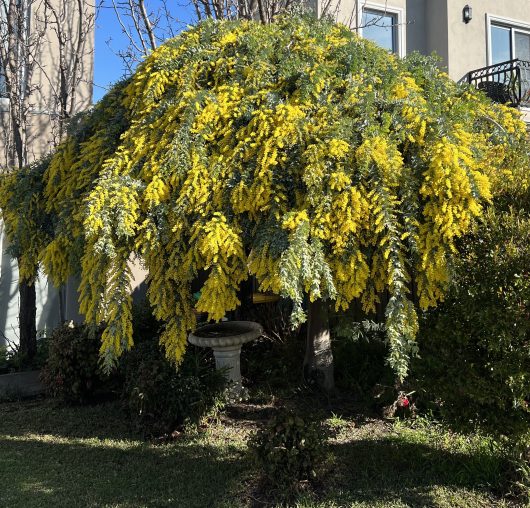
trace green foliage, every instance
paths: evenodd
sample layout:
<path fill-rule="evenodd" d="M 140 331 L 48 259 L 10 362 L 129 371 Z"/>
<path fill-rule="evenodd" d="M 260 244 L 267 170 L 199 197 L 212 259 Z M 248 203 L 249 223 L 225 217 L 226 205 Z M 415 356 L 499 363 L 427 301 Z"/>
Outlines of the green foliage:
<path fill-rule="evenodd" d="M 530 440 L 528 435 L 518 442 L 513 442 L 507 441 L 502 448 L 505 459 L 508 465 L 506 473 L 508 481 L 511 487 L 511 494 L 527 506 L 530 506 Z"/>
<path fill-rule="evenodd" d="M 446 301 L 442 306 L 426 315 L 422 323 L 420 345 L 421 360 L 415 362 L 414 370 L 420 388 L 426 391 L 431 400 L 439 402 L 438 406 L 444 417 L 464 423 L 477 424 L 494 433 L 518 436 L 530 435 L 530 218 L 524 210 L 497 211 L 490 209 L 472 235 L 461 247 L 461 255 L 455 266 L 455 277 Z"/>
<path fill-rule="evenodd" d="M 432 58 L 414 56 L 403 60 L 360 38 L 345 26 L 303 16 L 284 17 L 269 25 L 243 20 L 224 22 L 204 21 L 158 48 L 140 66 L 129 82 L 118 86 L 77 123 L 52 158 L 43 176 L 29 187 L 15 178 L 1 183 L 1 210 L 27 267 L 26 278 L 34 276 L 40 262 L 56 284 L 74 273 L 80 274 L 80 306 L 88 321 L 104 326 L 101 352 L 106 368 L 111 368 L 121 353 L 132 346 L 129 258 L 139 257 L 150 273 L 148 298 L 158 319 L 165 323 L 160 340 L 175 363 L 183 358 L 189 331 L 196 327 L 196 309 L 216 321 L 238 306 L 237 286 L 252 274 L 263 290 L 273 292 L 293 301 L 292 325 L 305 321 L 302 301 L 329 298 L 339 310 L 359 301 L 366 312 L 374 309 L 382 292 L 390 294 L 385 314 L 390 363 L 400 377 L 406 376 L 409 360 L 416 350 L 417 317 L 409 289 L 412 277 L 421 308 L 437 305 L 446 290 L 455 242 L 466 233 L 495 188 L 495 177 L 517 165 L 524 126 L 513 109 L 492 103 L 476 90 L 453 83 Z M 53 232 L 43 236 L 36 212 L 28 223 L 34 234 L 18 234 L 21 217 L 17 197 L 21 193 L 52 217 Z M 208 274 L 196 302 L 191 286 L 198 273 Z"/>
<path fill-rule="evenodd" d="M 313 480 L 316 476 L 316 469 L 324 454 L 323 444 L 325 436 L 324 430 L 321 425 L 314 422 L 291 411 L 284 410 L 274 417 L 267 426 L 259 431 L 250 438 L 248 443 L 249 449 L 255 461 L 263 473 L 267 483 L 277 490 L 280 497 L 287 499 L 296 492 L 299 482 L 303 480 Z"/>
<path fill-rule="evenodd" d="M 389 398 L 376 401 L 380 403 L 392 403 L 395 399 L 394 385 L 396 380 L 395 372 L 386 364 L 385 359 L 388 355 L 388 344 L 386 337 L 384 324 L 365 319 L 361 321 L 354 321 L 352 316 L 347 314 L 339 314 L 332 317 L 333 351 L 337 386 L 344 390 L 353 391 L 367 402 L 374 402 L 374 397 L 379 400 L 382 392 L 386 395 L 390 392 Z"/>
<path fill-rule="evenodd" d="M 293 304 L 285 298 L 280 300 L 263 304 L 253 305 L 243 318 L 260 323 L 263 327 L 264 332 L 262 336 L 244 346 L 241 353 L 241 370 L 245 386 L 251 390 L 253 399 L 263 397 L 269 401 L 272 395 L 286 390 L 291 392 L 297 389 L 302 381 L 302 366 L 305 342 L 299 338 L 299 330 L 293 330 L 290 324 L 290 316 Z"/>
<path fill-rule="evenodd" d="M 0 374 L 4 373 L 17 372 L 23 370 L 38 370 L 43 368 L 48 358 L 48 339 L 46 335 L 40 332 L 37 337 L 36 347 L 37 345 L 36 353 L 31 362 L 28 362 L 26 357 L 21 352 L 17 344 L 11 342 L 8 347 L 0 347 Z"/>
<path fill-rule="evenodd" d="M 98 364 L 101 333 L 88 326 L 82 325 L 74 325 L 70 323 L 62 325 L 55 329 L 49 339 L 49 352 L 47 361 L 42 373 L 42 379 L 50 396 L 59 398 L 68 403 L 84 403 L 90 400 L 109 378 L 101 372 Z"/>
<path fill-rule="evenodd" d="M 9 353 L 7 347 L 1 345 L 0 350 L 0 374 L 4 374 L 9 372 L 10 371 L 9 362 Z"/>
<path fill-rule="evenodd" d="M 0 210 L 5 226 L 5 233 L 9 240 L 8 253 L 18 260 L 19 277 L 26 282 L 33 283 L 37 275 L 40 254 L 45 245 L 51 240 L 53 228 L 53 218 L 46 210 L 42 196 L 45 184 L 44 179 L 44 174 L 50 163 L 51 157 L 47 156 L 27 167 L 11 171 L 0 175 L 0 186 L 3 190 L 0 194 Z"/>
<path fill-rule="evenodd" d="M 125 355 L 122 363 L 125 379 L 122 395 L 123 402 L 134 426 L 148 436 L 159 436 L 175 430 L 177 426 L 188 423 L 196 424 L 206 415 L 219 408 L 222 403 L 223 392 L 226 387 L 226 380 L 222 372 L 216 371 L 210 352 L 190 347 L 178 370 L 165 356 L 158 343 L 158 336 L 160 332 L 160 324 L 156 322 L 145 306 L 135 309 L 135 321 L 136 347 Z"/>

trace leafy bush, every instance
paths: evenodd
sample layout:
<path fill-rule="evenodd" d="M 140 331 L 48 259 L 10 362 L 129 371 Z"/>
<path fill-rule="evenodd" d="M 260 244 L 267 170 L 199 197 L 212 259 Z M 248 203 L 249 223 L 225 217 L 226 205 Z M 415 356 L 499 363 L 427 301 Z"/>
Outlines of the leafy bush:
<path fill-rule="evenodd" d="M 9 366 L 9 353 L 6 347 L 4 346 L 0 346 L 0 374 L 4 374 L 9 372 L 10 371 Z"/>
<path fill-rule="evenodd" d="M 277 489 L 279 494 L 283 497 L 288 497 L 296 491 L 300 481 L 313 479 L 316 475 L 315 470 L 319 462 L 323 457 L 323 447 L 324 431 L 321 426 L 302 417 L 290 411 L 282 411 L 263 429 L 259 431 L 251 437 L 248 443 L 249 449 L 255 461 L 264 474 L 267 483 Z"/>
<path fill-rule="evenodd" d="M 472 237 L 462 246 L 461 255 L 456 264 L 454 281 L 444 305 L 427 314 L 422 324 L 419 343 L 421 360 L 416 362 L 414 368 L 419 387 L 426 391 L 430 400 L 435 402 L 444 417 L 462 423 L 478 424 L 492 433 L 521 436 L 530 431 L 530 222 L 526 213 L 510 210 L 502 212 L 490 209 Z"/>
<path fill-rule="evenodd" d="M 248 309 L 244 319 L 260 323 L 263 327 L 263 334 L 256 340 L 246 344 L 243 348 L 241 354 L 241 369 L 245 387 L 251 389 L 253 399 L 262 397 L 269 398 L 273 393 L 278 395 L 278 391 L 297 389 L 302 381 L 302 366 L 305 342 L 300 339 L 300 331 L 291 327 L 289 320 L 292 305 L 290 301 L 285 299 L 281 299 L 277 301 L 254 305 Z"/>
<path fill-rule="evenodd" d="M 73 403 L 83 403 L 91 399 L 94 395 L 103 385 L 108 378 L 103 374 L 98 365 L 101 336 L 101 332 L 84 325 L 76 325 L 69 323 L 60 326 L 54 330 L 49 340 L 49 352 L 47 361 L 42 373 L 42 379 L 50 395 L 61 399 L 66 402 Z"/>
<path fill-rule="evenodd" d="M 126 354 L 122 364 L 124 369 L 125 381 L 122 394 L 123 402 L 136 428 L 149 436 L 158 436 L 173 431 L 176 427 L 185 423 L 197 424 L 203 416 L 219 407 L 226 384 L 226 380 L 222 372 L 216 371 L 211 353 L 202 349 L 190 347 L 178 369 L 168 361 L 158 343 L 158 332 L 160 327 L 154 319 L 147 317 L 147 321 L 139 324 L 134 331 L 142 330 L 146 333 L 143 338 L 138 338 L 135 347 Z M 149 328 L 149 319 L 152 324 Z"/>
<path fill-rule="evenodd" d="M 530 436 L 527 435 L 517 443 L 509 443 L 505 448 L 505 453 L 508 465 L 507 472 L 508 480 L 511 486 L 511 494 L 521 500 L 523 506 L 530 506 Z"/>
<path fill-rule="evenodd" d="M 31 362 L 28 362 L 26 357 L 19 349 L 17 344 L 9 341 L 9 347 L 5 346 L 0 347 L 0 374 L 16 372 L 24 370 L 35 370 L 42 369 L 46 363 L 48 356 L 48 337 L 42 332 L 38 334 L 36 343 L 37 347 L 35 356 L 32 358 Z"/>
<path fill-rule="evenodd" d="M 382 387 L 389 388 L 391 393 L 389 403 L 395 399 L 394 387 L 396 379 L 395 372 L 384 362 L 388 356 L 389 348 L 385 335 L 384 324 L 365 319 L 358 321 L 349 313 L 335 313 L 332 319 L 333 349 L 336 381 L 338 387 L 349 392 L 353 391 L 359 396 L 373 402 L 374 391 L 380 391 Z"/>

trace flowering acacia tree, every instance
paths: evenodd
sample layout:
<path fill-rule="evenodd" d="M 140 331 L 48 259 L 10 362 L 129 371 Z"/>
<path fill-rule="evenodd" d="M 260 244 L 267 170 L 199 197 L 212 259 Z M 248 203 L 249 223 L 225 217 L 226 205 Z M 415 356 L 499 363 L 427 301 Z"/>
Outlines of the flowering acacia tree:
<path fill-rule="evenodd" d="M 149 299 L 157 318 L 167 322 L 161 340 L 169 356 L 178 362 L 183 356 L 188 331 L 196 326 L 194 307 L 216 321 L 239 304 L 237 293 L 240 283 L 253 274 L 261 287 L 293 301 L 293 325 L 305 321 L 304 298 L 314 303 L 328 300 L 344 310 L 357 298 L 368 313 L 386 289 L 390 296 L 386 309 L 386 328 L 390 349 L 389 362 L 400 376 L 406 375 L 408 359 L 415 348 L 417 317 L 410 290 L 413 277 L 420 308 L 437 305 L 448 281 L 455 239 L 465 234 L 491 195 L 490 182 L 508 170 L 506 162 L 516 160 L 510 140 L 524 137 L 524 128 L 513 109 L 493 105 L 477 92 L 457 85 L 439 71 L 434 60 L 417 56 L 402 61 L 349 31 L 345 26 L 295 16 L 266 26 L 252 21 L 204 22 L 155 50 L 129 81 L 111 92 L 60 147 L 43 176 L 45 209 L 54 217 L 54 231 L 32 262 L 36 269 L 38 260 L 57 284 L 72 274 L 81 273 L 80 304 L 89 322 L 106 323 L 101 352 L 108 367 L 132 343 L 129 259 L 137 255 L 149 270 Z M 201 270 L 208 274 L 197 304 L 193 299 L 191 284 Z M 18 184 L 12 179 L 3 186 L 8 196 Z"/>

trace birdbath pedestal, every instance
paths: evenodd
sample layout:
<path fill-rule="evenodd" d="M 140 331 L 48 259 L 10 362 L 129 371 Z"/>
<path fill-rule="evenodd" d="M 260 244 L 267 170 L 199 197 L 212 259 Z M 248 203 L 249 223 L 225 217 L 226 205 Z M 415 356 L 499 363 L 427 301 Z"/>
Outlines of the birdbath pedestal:
<path fill-rule="evenodd" d="M 241 348 L 244 343 L 257 339 L 263 332 L 263 328 L 257 323 L 249 321 L 226 321 L 218 323 L 205 325 L 190 333 L 188 339 L 191 344 L 201 347 L 212 347 L 216 363 L 216 370 L 225 369 L 227 378 L 230 383 L 230 397 L 234 399 L 240 399 L 243 392 L 243 389 L 241 380 L 240 359 Z"/>

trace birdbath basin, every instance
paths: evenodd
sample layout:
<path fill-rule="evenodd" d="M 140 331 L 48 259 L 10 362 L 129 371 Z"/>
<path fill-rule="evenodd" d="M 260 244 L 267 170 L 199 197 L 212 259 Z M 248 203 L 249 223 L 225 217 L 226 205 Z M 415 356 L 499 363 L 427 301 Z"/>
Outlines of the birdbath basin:
<path fill-rule="evenodd" d="M 255 322 L 247 321 L 226 321 L 218 323 L 205 325 L 190 333 L 188 339 L 191 344 L 201 347 L 212 347 L 216 363 L 216 370 L 224 369 L 228 380 L 231 384 L 230 395 L 235 398 L 240 398 L 243 391 L 241 380 L 240 363 L 240 355 L 242 345 L 258 338 L 263 332 L 262 326 Z"/>

